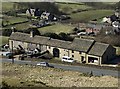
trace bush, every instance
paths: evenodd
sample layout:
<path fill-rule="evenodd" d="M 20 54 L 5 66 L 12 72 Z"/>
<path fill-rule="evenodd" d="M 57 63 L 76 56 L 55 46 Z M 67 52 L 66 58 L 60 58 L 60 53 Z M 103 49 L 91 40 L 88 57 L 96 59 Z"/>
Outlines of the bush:
<path fill-rule="evenodd" d="M 10 36 L 12 32 L 12 30 L 10 29 L 6 29 L 2 30 L 2 35 L 5 36 Z"/>
<path fill-rule="evenodd" d="M 60 37 L 55 33 L 45 33 L 44 36 L 49 37 L 56 39 L 60 39 Z"/>
<path fill-rule="evenodd" d="M 37 28 L 29 28 L 25 30 L 22 31 L 25 33 L 31 34 L 30 33 L 32 30 L 34 34 L 35 35 L 41 35 Z"/>
<path fill-rule="evenodd" d="M 67 34 L 62 32 L 59 34 L 60 39 L 62 40 L 69 41 L 73 41 L 73 38 Z"/>
<path fill-rule="evenodd" d="M 15 11 L 10 11 L 6 13 L 6 15 L 11 16 L 15 16 L 16 17 L 17 16 L 17 12 Z"/>
<path fill-rule="evenodd" d="M 56 33 L 45 33 L 44 36 L 50 37 L 56 39 L 68 41 L 73 41 L 73 38 L 67 34 L 62 32 L 61 33 L 57 35 Z"/>

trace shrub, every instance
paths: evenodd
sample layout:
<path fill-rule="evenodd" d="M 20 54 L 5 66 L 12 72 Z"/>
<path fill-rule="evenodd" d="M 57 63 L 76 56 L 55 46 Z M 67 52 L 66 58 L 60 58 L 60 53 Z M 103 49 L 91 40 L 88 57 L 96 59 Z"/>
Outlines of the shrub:
<path fill-rule="evenodd" d="M 5 36 L 10 36 L 12 32 L 12 30 L 10 29 L 6 29 L 2 30 L 2 35 Z"/>
<path fill-rule="evenodd" d="M 60 37 L 55 33 L 45 33 L 44 36 L 49 37 L 56 39 L 60 39 Z"/>
<path fill-rule="evenodd" d="M 32 30 L 34 34 L 35 35 L 41 35 L 37 28 L 29 28 L 25 30 L 22 31 L 25 33 L 31 34 L 30 33 Z"/>
<path fill-rule="evenodd" d="M 62 40 L 69 41 L 73 41 L 73 38 L 67 34 L 62 32 L 59 34 L 60 39 Z"/>

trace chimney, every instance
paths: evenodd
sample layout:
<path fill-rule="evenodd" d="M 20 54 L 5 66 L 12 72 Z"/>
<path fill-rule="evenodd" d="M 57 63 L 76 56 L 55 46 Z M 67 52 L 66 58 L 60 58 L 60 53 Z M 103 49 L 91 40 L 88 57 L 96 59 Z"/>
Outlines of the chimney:
<path fill-rule="evenodd" d="M 12 33 L 12 34 L 15 33 L 15 27 L 11 27 Z"/>
<path fill-rule="evenodd" d="M 31 38 L 34 37 L 34 33 L 32 29 L 30 32 L 30 36 Z"/>

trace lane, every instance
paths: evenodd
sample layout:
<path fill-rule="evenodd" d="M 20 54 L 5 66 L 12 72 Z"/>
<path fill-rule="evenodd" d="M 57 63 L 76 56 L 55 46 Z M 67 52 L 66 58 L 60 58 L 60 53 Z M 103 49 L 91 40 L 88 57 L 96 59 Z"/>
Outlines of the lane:
<path fill-rule="evenodd" d="M 114 70 L 102 69 L 90 67 L 86 66 L 87 67 L 83 66 L 73 66 L 69 65 L 71 66 L 67 65 L 64 65 L 52 63 L 48 63 L 53 66 L 55 67 L 53 68 L 60 68 L 66 70 L 77 71 L 85 73 L 91 73 L 91 71 L 93 75 L 99 76 L 106 75 L 110 75 L 116 77 L 120 76 L 119 75 L 118 71 Z M 40 62 L 27 61 L 15 60 L 14 59 L 14 63 L 18 64 L 22 64 L 26 65 L 25 64 L 31 65 L 35 65 Z M 7 59 L 3 58 L 5 59 L 0 60 L 2 62 L 11 62 L 12 64 L 12 59 Z"/>
<path fill-rule="evenodd" d="M 85 73 L 91 73 L 92 71 L 93 75 L 99 76 L 106 75 L 110 75 L 116 77 L 118 77 L 118 71 L 109 70 L 105 69 L 100 69 L 91 67 L 79 66 L 68 66 L 56 65 L 54 63 L 54 65 L 55 68 L 59 68 L 67 70 L 77 71 Z"/>
<path fill-rule="evenodd" d="M 25 64 L 30 65 L 36 65 L 37 63 L 38 62 L 27 61 L 15 60 L 14 59 L 14 63 L 17 64 L 23 64 L 27 65 Z M 4 59 L 0 60 L 2 62 L 9 62 L 10 63 L 11 62 L 12 64 L 12 59 L 8 59 L 2 58 Z"/>

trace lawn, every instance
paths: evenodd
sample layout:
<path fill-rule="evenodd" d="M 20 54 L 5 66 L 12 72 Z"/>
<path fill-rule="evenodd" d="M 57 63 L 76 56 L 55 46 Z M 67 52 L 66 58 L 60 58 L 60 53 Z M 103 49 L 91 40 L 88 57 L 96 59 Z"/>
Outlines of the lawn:
<path fill-rule="evenodd" d="M 25 22 L 27 23 L 23 23 L 14 25 L 10 25 L 3 28 L 4 29 L 11 29 L 11 27 L 14 27 L 18 30 L 22 30 L 27 29 L 31 27 L 30 24 L 30 22 Z"/>
<path fill-rule="evenodd" d="M 73 3 L 58 3 L 57 5 L 60 11 L 61 11 L 65 13 L 72 13 L 70 12 L 75 11 L 79 9 L 81 10 L 90 9 L 92 8 L 92 7 L 85 5 L 82 3 L 77 4 Z"/>
<path fill-rule="evenodd" d="M 91 11 L 79 12 L 81 13 L 71 14 L 70 16 L 72 20 L 72 21 L 81 22 L 79 21 L 86 22 L 87 22 L 91 20 L 98 19 L 98 20 L 104 17 L 104 16 L 108 16 L 114 14 L 114 11 L 112 10 L 89 10 Z"/>
<path fill-rule="evenodd" d="M 24 22 L 29 20 L 26 18 L 18 17 L 8 16 L 4 16 L 3 19 L 3 23 L 4 25 L 8 25 L 18 23 Z"/>
<path fill-rule="evenodd" d="M 13 10 L 14 4 L 13 2 L 2 2 L 2 11 L 9 11 Z"/>
<path fill-rule="evenodd" d="M 9 37 L 4 36 L 0 36 L 0 46 L 4 44 L 7 44 L 8 43 L 8 39 Z"/>
<path fill-rule="evenodd" d="M 51 32 L 52 34 L 52 32 L 55 33 L 59 34 L 61 32 L 68 33 L 72 32 L 72 30 L 74 27 L 70 25 L 66 24 L 64 24 L 56 23 L 55 25 L 43 27 L 38 29 L 41 33 Z"/>

